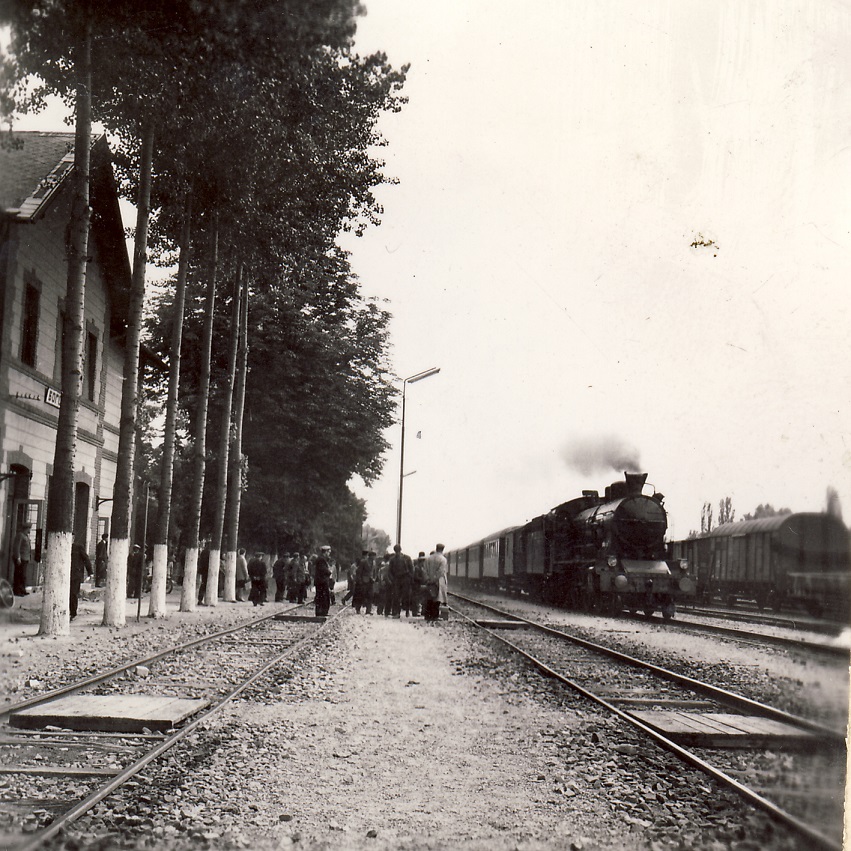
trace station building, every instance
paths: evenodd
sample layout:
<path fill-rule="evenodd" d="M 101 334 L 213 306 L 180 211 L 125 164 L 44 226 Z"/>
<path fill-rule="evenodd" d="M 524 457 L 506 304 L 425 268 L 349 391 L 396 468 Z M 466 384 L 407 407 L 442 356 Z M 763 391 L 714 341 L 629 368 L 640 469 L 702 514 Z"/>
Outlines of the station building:
<path fill-rule="evenodd" d="M 0 140 L 0 513 L 0 575 L 12 582 L 11 546 L 20 524 L 29 520 L 33 556 L 26 584 L 40 584 L 40 557 L 45 534 L 46 508 L 54 455 L 61 390 L 62 327 L 67 268 L 65 245 L 72 199 L 74 133 L 16 132 Z M 92 140 L 91 197 L 92 216 L 85 293 L 84 362 L 75 459 L 75 537 L 93 557 L 98 537 L 109 529 L 117 457 L 124 354 L 123 342 L 131 273 L 108 146 L 103 135 Z"/>

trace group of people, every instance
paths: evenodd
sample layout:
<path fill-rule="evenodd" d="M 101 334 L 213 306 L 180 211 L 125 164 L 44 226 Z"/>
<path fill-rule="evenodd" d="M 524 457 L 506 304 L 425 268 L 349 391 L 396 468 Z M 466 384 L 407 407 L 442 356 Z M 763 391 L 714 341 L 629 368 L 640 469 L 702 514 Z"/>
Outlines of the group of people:
<path fill-rule="evenodd" d="M 379 559 L 374 552 L 364 550 L 359 561 L 350 565 L 348 572 L 348 590 L 342 601 L 343 606 L 350 600 L 358 613 L 372 614 L 373 603 L 379 615 L 400 618 L 403 610 L 407 617 L 423 615 L 426 621 L 436 621 L 440 615 L 440 604 L 447 604 L 447 584 L 448 566 L 442 543 L 428 557 L 421 551 L 414 562 L 397 543 L 391 556 Z M 274 562 L 271 571 L 275 584 L 275 602 L 305 603 L 311 586 L 315 588 L 316 615 L 325 616 L 335 602 L 334 593 L 337 570 L 330 546 L 325 545 L 307 559 L 298 552 L 284 554 Z M 239 549 L 236 564 L 236 599 L 243 602 L 248 588 L 248 600 L 255 606 L 265 605 L 268 593 L 269 571 L 264 552 L 258 552 L 249 560 L 244 549 Z M 76 543 L 72 547 L 71 567 L 70 614 L 72 619 L 76 616 L 80 586 L 85 576 L 94 574 L 97 585 L 104 584 L 108 554 L 107 534 L 97 545 L 95 571 L 84 547 Z M 14 595 L 26 595 L 26 570 L 31 557 L 29 534 L 30 525 L 25 523 L 20 527 L 13 546 L 14 576 Z M 140 593 L 144 566 L 144 555 L 139 545 L 134 545 L 128 557 L 127 594 L 132 597 Z M 198 555 L 198 604 L 205 602 L 210 553 L 206 544 Z"/>
<path fill-rule="evenodd" d="M 32 526 L 31 522 L 22 522 L 19 527 L 14 537 L 12 550 L 13 568 L 13 592 L 15 596 L 27 596 L 27 572 L 32 555 L 32 547 L 30 538 Z M 71 554 L 69 597 L 69 613 L 71 621 L 77 616 L 78 604 L 81 585 L 86 576 L 91 576 L 93 572 L 91 561 L 84 547 L 76 541 L 72 543 Z"/>
<path fill-rule="evenodd" d="M 306 559 L 298 552 L 284 554 L 276 560 L 272 567 L 272 577 L 275 582 L 275 602 L 288 602 L 305 603 L 310 586 L 315 588 L 315 606 L 317 615 L 326 616 L 333 602 L 336 566 L 331 556 L 331 547 L 326 545 L 319 548 L 318 552 Z M 237 557 L 236 596 L 237 601 L 243 601 L 245 588 L 250 585 L 248 599 L 255 607 L 266 604 L 268 592 L 268 570 L 265 553 L 258 551 L 250 560 L 246 560 L 245 549 L 240 549 Z"/>
<path fill-rule="evenodd" d="M 366 614 L 372 614 L 372 607 L 375 603 L 377 614 L 400 619 L 402 610 L 407 617 L 423 615 L 425 621 L 436 621 L 440 616 L 440 604 L 447 604 L 447 586 L 448 564 L 443 552 L 445 546 L 439 543 L 428 558 L 422 550 L 415 561 L 402 552 L 401 546 L 396 544 L 393 555 L 379 560 L 373 552 L 364 550 L 360 560 L 349 568 L 348 591 L 343 600 L 344 605 L 351 597 L 353 606 L 359 614 L 363 608 Z"/>

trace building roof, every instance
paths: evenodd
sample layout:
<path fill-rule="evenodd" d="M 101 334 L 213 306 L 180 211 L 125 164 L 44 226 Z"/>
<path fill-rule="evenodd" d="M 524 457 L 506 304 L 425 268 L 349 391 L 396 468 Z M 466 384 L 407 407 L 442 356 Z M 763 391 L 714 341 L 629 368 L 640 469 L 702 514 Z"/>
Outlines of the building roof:
<path fill-rule="evenodd" d="M 73 167 L 74 134 L 70 132 L 15 132 L 10 136 L 4 137 L 0 146 L 0 209 L 5 217 L 20 221 L 33 220 L 48 206 L 51 199 Z"/>
<path fill-rule="evenodd" d="M 0 138 L 0 220 L 15 225 L 30 226 L 42 218 L 62 191 L 71 189 L 68 179 L 74 168 L 74 132 L 15 131 Z M 129 304 L 130 267 L 109 148 L 104 135 L 93 135 L 91 169 L 91 238 L 97 243 L 105 280 L 113 301 L 110 333 L 118 338 L 124 331 Z"/>

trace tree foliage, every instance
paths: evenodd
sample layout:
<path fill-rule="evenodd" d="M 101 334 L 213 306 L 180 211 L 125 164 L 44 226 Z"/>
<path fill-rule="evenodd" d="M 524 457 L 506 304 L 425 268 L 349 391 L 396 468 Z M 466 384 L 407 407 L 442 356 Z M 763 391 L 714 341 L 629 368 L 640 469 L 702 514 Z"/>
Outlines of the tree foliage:
<path fill-rule="evenodd" d="M 764 504 L 759 504 L 754 511 L 743 515 L 742 520 L 744 521 L 753 520 L 782 515 L 792 514 L 792 510 L 788 508 L 782 508 L 776 509 L 769 503 Z"/>

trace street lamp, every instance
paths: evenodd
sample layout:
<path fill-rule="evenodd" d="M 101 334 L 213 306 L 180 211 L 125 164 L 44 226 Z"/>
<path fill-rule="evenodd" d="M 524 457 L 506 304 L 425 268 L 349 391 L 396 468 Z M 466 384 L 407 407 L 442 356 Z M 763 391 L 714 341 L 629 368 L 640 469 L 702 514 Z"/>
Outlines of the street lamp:
<path fill-rule="evenodd" d="M 403 379 L 403 391 L 401 425 L 401 451 L 397 521 L 397 528 L 396 541 L 401 547 L 402 506 L 403 502 L 404 468 L 405 430 L 406 394 L 406 388 L 407 384 L 417 382 L 436 374 L 440 372 L 440 368 L 431 368 Z"/>

